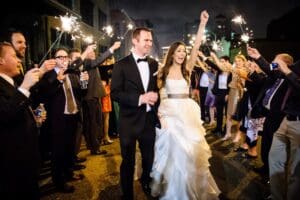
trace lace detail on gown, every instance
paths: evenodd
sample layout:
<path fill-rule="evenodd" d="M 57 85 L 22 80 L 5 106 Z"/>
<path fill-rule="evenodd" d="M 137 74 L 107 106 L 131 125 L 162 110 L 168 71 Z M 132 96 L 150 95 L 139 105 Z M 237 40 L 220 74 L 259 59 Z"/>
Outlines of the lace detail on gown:
<path fill-rule="evenodd" d="M 184 79 L 176 80 L 167 79 L 165 88 L 161 89 L 161 102 L 159 107 L 159 111 L 162 121 L 162 129 L 156 129 L 155 156 L 151 176 L 153 180 L 151 187 L 153 196 L 158 196 L 163 200 L 194 200 L 217 199 L 220 192 L 209 170 L 209 164 L 208 160 L 211 156 L 210 148 L 205 139 L 205 130 L 202 125 L 200 117 L 200 109 L 197 103 L 193 100 L 189 98 L 165 98 L 169 94 L 188 94 L 189 90 L 188 84 Z"/>

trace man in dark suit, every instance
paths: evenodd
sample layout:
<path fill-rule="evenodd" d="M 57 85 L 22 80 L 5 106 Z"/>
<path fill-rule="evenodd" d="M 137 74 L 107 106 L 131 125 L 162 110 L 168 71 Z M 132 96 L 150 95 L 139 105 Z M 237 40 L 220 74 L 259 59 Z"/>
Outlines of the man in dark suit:
<path fill-rule="evenodd" d="M 79 180 L 83 178 L 83 176 L 79 174 L 75 174 L 73 171 L 75 150 L 76 134 L 77 126 L 80 119 L 80 114 L 82 96 L 84 95 L 86 90 L 80 88 L 79 74 L 66 71 L 69 66 L 69 58 L 67 49 L 62 48 L 58 48 L 55 53 L 55 57 L 57 65 L 54 69 L 46 73 L 41 81 L 49 82 L 53 83 L 45 86 L 41 91 L 43 102 L 44 102 L 48 113 L 48 117 L 46 123 L 51 136 L 52 158 L 52 178 L 55 185 L 59 191 L 68 193 L 74 191 L 74 187 L 66 182 L 69 180 Z M 87 73 L 84 79 L 88 79 Z M 80 76 L 84 76 L 84 74 L 80 74 Z"/>
<path fill-rule="evenodd" d="M 99 99 L 106 95 L 103 84 L 102 85 L 101 77 L 99 72 L 98 67 L 102 67 L 99 65 L 106 60 L 105 59 L 113 54 L 115 50 L 119 48 L 121 44 L 119 41 L 116 41 L 109 49 L 100 56 L 96 58 L 94 50 L 89 52 L 87 56 L 83 63 L 84 70 L 87 70 L 89 75 L 89 79 L 87 91 L 83 101 L 83 119 L 84 117 L 83 126 L 83 130 L 87 140 L 87 145 L 90 150 L 92 155 L 102 155 L 108 153 L 104 150 L 100 151 L 100 145 L 101 141 L 100 139 L 103 135 L 102 126 L 101 121 L 102 123 L 102 114 L 101 107 Z"/>
<path fill-rule="evenodd" d="M 217 125 L 215 129 L 212 131 L 217 135 L 222 136 L 225 131 L 222 131 L 223 124 L 224 108 L 226 109 L 226 104 L 228 94 L 229 90 L 229 83 L 230 83 L 232 79 L 232 74 L 228 71 L 230 70 L 226 71 L 222 71 L 218 65 L 208 59 L 203 55 L 201 56 L 202 60 L 206 62 L 208 66 L 212 67 L 213 69 L 217 70 L 216 79 L 213 87 L 212 92 L 215 96 L 215 102 L 217 113 Z M 228 56 L 222 56 L 220 59 L 220 64 L 224 65 L 224 70 L 226 69 L 226 66 L 230 65 L 230 60 Z"/>
<path fill-rule="evenodd" d="M 112 99 L 116 101 L 120 104 L 120 116 L 119 127 L 122 161 L 120 171 L 121 186 L 124 199 L 129 200 L 133 199 L 133 182 L 135 161 L 136 143 L 138 141 L 142 157 L 142 166 L 143 170 L 141 178 L 141 183 L 145 193 L 149 195 L 150 191 L 149 184 L 151 180 L 150 173 L 153 163 L 154 153 L 156 109 L 158 97 L 157 91 L 158 91 L 156 75 L 154 75 L 158 68 L 158 62 L 146 56 L 150 53 L 152 46 L 152 33 L 150 29 L 144 28 L 138 28 L 133 31 L 132 41 L 133 45 L 132 53 L 122 59 L 115 65 L 112 76 L 111 95 Z"/>
<path fill-rule="evenodd" d="M 14 82 L 15 80 L 17 84 L 21 84 L 23 80 L 24 76 L 24 75 L 26 72 L 28 70 L 33 67 L 31 65 L 33 64 L 31 60 L 30 59 L 26 59 L 26 50 L 27 46 L 25 37 L 23 33 L 19 30 L 12 28 L 7 29 L 9 30 L 4 30 L 0 37 L 2 41 L 6 41 L 12 44 L 12 45 L 16 52 L 17 57 L 21 60 L 21 62 L 18 66 L 19 70 L 20 70 L 20 74 L 14 77 Z"/>
<path fill-rule="evenodd" d="M 14 48 L 8 43 L 0 43 L 0 134 L 1 138 L 0 143 L 0 156 L 1 160 L 0 165 L 0 199 L 39 199 L 38 180 L 39 157 L 38 148 L 38 133 L 34 116 L 30 107 L 30 102 L 29 98 L 30 94 L 29 89 L 39 80 L 40 70 L 36 69 L 29 70 L 25 75 L 22 84 L 18 88 L 12 78 L 21 74 L 17 66 L 22 62 L 17 57 Z"/>
<path fill-rule="evenodd" d="M 254 170 L 267 177 L 269 176 L 269 167 L 268 163 L 269 153 L 271 146 L 274 134 L 279 127 L 285 115 L 281 107 L 285 94 L 288 88 L 288 82 L 283 74 L 277 70 L 270 70 L 270 63 L 263 58 L 258 51 L 248 48 L 250 51 L 248 54 L 253 57 L 262 70 L 268 74 L 262 83 L 261 89 L 253 106 L 252 115 L 258 114 L 262 114 L 266 117 L 263 126 L 268 128 L 264 128 L 260 133 L 262 137 L 261 146 L 261 157 L 263 162 L 263 166 L 259 168 L 254 168 Z M 286 54 L 278 54 L 274 57 L 278 57 L 285 61 L 289 66 L 293 64 L 293 59 L 290 55 Z M 255 82 L 257 82 L 257 79 L 251 79 Z"/>

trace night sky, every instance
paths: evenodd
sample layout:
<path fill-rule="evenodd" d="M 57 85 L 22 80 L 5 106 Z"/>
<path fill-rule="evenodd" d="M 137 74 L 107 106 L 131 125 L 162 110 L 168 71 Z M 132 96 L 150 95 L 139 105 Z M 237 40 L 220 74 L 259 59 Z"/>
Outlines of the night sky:
<path fill-rule="evenodd" d="M 277 19 L 289 11 L 297 6 L 300 6 L 300 0 L 120 0 L 118 5 L 120 9 L 125 9 L 129 16 L 135 19 L 149 19 L 154 25 L 154 31 L 159 41 L 160 45 L 165 46 L 176 40 L 182 40 L 183 31 L 185 22 L 193 22 L 195 19 L 199 19 L 199 14 L 201 10 L 206 9 L 210 15 L 210 20 L 208 26 L 213 24 L 214 18 L 217 14 L 222 14 L 231 19 L 235 15 L 240 14 L 245 18 L 248 27 L 254 31 L 254 38 L 264 38 L 266 35 L 266 29 L 269 22 L 273 19 Z"/>

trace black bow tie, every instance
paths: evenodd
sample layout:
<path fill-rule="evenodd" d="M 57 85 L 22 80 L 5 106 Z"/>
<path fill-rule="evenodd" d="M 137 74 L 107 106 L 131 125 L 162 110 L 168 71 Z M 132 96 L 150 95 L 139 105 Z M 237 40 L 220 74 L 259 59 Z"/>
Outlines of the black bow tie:
<path fill-rule="evenodd" d="M 147 58 L 138 58 L 137 61 L 137 63 L 142 62 L 147 62 Z"/>

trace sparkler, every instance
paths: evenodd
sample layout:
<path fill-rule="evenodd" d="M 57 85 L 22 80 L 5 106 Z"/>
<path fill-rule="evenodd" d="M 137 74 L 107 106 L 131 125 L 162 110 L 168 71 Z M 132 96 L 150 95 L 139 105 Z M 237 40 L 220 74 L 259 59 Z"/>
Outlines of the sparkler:
<path fill-rule="evenodd" d="M 216 34 L 210 31 L 205 30 L 206 35 L 205 33 L 202 38 L 203 44 L 207 46 L 207 48 L 211 49 L 215 51 L 223 51 L 223 46 L 222 48 L 221 41 L 219 40 L 217 40 Z M 213 39 L 212 37 L 213 35 Z"/>
<path fill-rule="evenodd" d="M 121 9 L 121 12 L 124 14 L 131 24 L 134 24 L 133 20 L 132 20 L 124 9 Z"/>
<path fill-rule="evenodd" d="M 65 32 L 71 33 L 76 32 L 80 29 L 80 28 L 79 24 L 77 20 L 78 18 L 74 16 L 68 16 L 68 12 L 65 16 L 60 16 L 62 31 Z"/>
<path fill-rule="evenodd" d="M 69 16 L 69 15 L 67 12 L 65 16 L 61 16 L 59 17 L 61 22 L 61 28 L 55 28 L 59 31 L 61 31 L 59 35 L 56 39 L 52 44 L 45 55 L 44 56 L 41 60 L 39 64 L 39 66 L 43 63 L 46 58 L 53 48 L 54 46 L 59 44 L 61 39 L 64 32 L 67 32 L 72 34 L 72 38 L 76 38 L 75 33 L 79 31 L 80 27 L 78 22 L 77 21 L 78 18 L 74 16 Z"/>
<path fill-rule="evenodd" d="M 223 51 L 223 46 L 222 48 L 220 40 L 216 40 L 218 41 L 213 41 L 212 44 L 212 49 L 215 51 Z"/>
<path fill-rule="evenodd" d="M 121 36 L 116 37 L 121 40 L 124 40 L 125 38 L 125 37 L 130 30 L 133 30 L 134 26 L 132 23 L 129 23 L 127 26 L 127 31 L 126 29 L 125 33 Z"/>
<path fill-rule="evenodd" d="M 253 36 L 253 32 L 251 29 L 250 32 L 248 27 L 247 27 L 244 29 L 243 27 L 246 23 L 245 19 L 240 15 L 237 16 L 232 19 L 232 23 L 233 22 L 239 25 L 241 32 L 242 32 L 241 37 L 241 41 L 247 44 Z"/>
<path fill-rule="evenodd" d="M 102 30 L 108 35 L 106 36 L 113 37 L 113 29 L 111 25 L 109 25 L 102 28 Z"/>
<path fill-rule="evenodd" d="M 52 44 L 45 55 L 44 56 L 41 60 L 39 64 L 40 67 L 41 65 L 44 61 L 48 55 L 51 51 L 52 49 L 59 40 L 60 42 L 60 38 L 62 37 L 63 32 L 61 32 L 59 36 L 57 38 Z"/>
<path fill-rule="evenodd" d="M 88 35 L 88 36 L 83 35 L 83 40 L 85 43 L 90 44 L 94 43 L 94 39 L 92 35 Z"/>
<path fill-rule="evenodd" d="M 231 20 L 235 23 L 238 24 L 242 32 L 243 34 L 244 32 L 242 25 L 245 24 L 246 24 L 246 22 L 242 16 L 240 15 L 235 17 Z"/>
<path fill-rule="evenodd" d="M 248 42 L 250 38 L 248 34 L 245 33 L 241 35 L 241 39 L 243 42 L 248 43 Z"/>
<path fill-rule="evenodd" d="M 135 26 L 135 24 L 133 20 L 132 20 L 124 9 L 121 9 L 121 12 L 125 15 L 129 22 L 127 25 L 127 29 L 123 35 L 118 37 L 118 39 L 123 40 L 125 39 L 125 37 L 130 30 L 134 30 L 133 29 Z"/>

